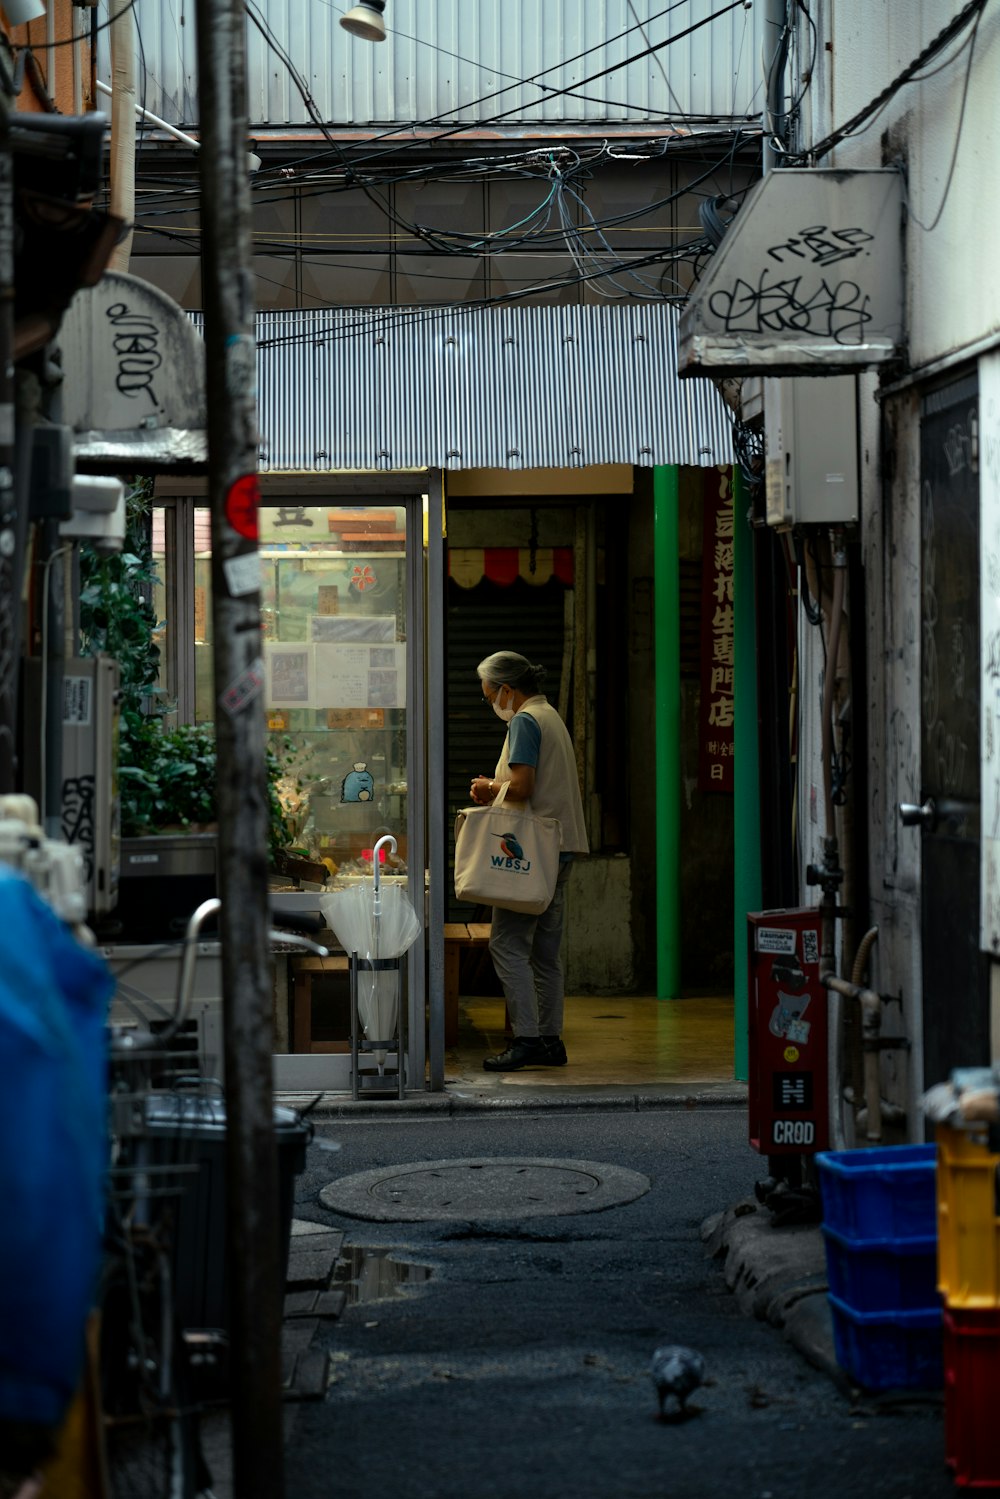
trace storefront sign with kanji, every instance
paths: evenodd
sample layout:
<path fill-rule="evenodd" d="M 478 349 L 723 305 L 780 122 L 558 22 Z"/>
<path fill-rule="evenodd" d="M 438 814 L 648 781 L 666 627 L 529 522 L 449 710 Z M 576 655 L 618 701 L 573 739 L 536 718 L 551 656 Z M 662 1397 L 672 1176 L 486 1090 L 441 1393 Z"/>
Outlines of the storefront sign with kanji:
<path fill-rule="evenodd" d="M 703 511 L 704 521 L 702 575 L 701 682 L 699 722 L 698 785 L 700 791 L 733 792 L 734 711 L 734 610 L 733 605 L 734 519 L 731 469 L 715 466 L 704 471 Z"/>

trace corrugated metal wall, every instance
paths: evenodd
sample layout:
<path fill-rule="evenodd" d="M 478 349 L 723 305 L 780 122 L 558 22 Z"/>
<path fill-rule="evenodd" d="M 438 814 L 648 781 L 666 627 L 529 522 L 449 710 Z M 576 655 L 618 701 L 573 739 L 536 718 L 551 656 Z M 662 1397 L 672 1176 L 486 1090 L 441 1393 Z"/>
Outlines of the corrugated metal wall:
<path fill-rule="evenodd" d="M 432 466 L 446 469 L 576 467 L 607 463 L 708 465 L 732 461 L 731 430 L 725 407 L 711 380 L 678 380 L 676 346 L 677 310 L 669 304 L 639 303 L 618 307 L 438 308 L 415 312 L 387 308 L 261 313 L 257 319 L 259 402 L 263 470 L 398 469 Z"/>
<path fill-rule="evenodd" d="M 338 25 L 349 0 L 256 0 L 256 12 L 294 62 L 325 121 L 340 125 L 401 124 L 446 118 L 445 123 L 482 123 L 501 116 L 500 125 L 655 122 L 666 116 L 740 117 L 759 109 L 762 5 L 735 8 L 649 57 L 637 55 L 724 9 L 722 0 L 632 0 L 647 37 L 637 27 L 628 0 L 387 0 L 388 41 L 374 46 L 353 38 Z M 146 67 L 144 106 L 175 124 L 198 125 L 195 15 L 181 0 L 138 0 L 135 9 Z M 300 92 L 257 28 L 248 22 L 249 118 L 252 126 L 302 125 L 309 120 Z M 101 77 L 109 78 L 105 31 L 100 56 Z"/>

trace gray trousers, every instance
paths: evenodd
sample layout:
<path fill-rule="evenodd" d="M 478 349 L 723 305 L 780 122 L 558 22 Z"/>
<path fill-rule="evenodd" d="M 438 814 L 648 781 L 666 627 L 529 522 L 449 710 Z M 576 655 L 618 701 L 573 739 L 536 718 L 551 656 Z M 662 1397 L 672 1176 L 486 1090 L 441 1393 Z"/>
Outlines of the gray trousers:
<path fill-rule="evenodd" d="M 573 862 L 567 861 L 561 866 L 553 898 L 546 910 L 537 917 L 494 907 L 489 949 L 496 972 L 502 984 L 515 1036 L 560 1035 L 563 1022 L 564 983 L 560 952 L 565 910 L 565 890 Z"/>

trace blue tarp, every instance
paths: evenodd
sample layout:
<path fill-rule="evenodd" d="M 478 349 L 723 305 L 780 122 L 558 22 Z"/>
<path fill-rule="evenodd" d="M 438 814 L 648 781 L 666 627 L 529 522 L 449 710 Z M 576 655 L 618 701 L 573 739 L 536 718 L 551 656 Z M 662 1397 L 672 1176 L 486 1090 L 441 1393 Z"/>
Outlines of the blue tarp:
<path fill-rule="evenodd" d="M 55 1426 L 62 1420 L 82 1371 L 85 1328 L 100 1265 L 104 1188 L 107 1166 L 107 1005 L 115 982 L 102 956 L 84 947 L 20 873 L 0 867 L 0 1420 Z"/>

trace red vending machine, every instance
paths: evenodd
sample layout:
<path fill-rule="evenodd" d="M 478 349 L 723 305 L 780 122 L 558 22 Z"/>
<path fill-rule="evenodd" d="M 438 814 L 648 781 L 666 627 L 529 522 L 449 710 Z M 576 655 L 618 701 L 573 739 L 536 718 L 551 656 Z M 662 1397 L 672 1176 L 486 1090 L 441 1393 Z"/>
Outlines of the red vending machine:
<path fill-rule="evenodd" d="M 814 907 L 748 913 L 749 1037 L 749 1132 L 751 1145 L 763 1155 L 810 1154 L 828 1148 L 828 1072 L 827 995 L 820 979 L 822 913 Z"/>

